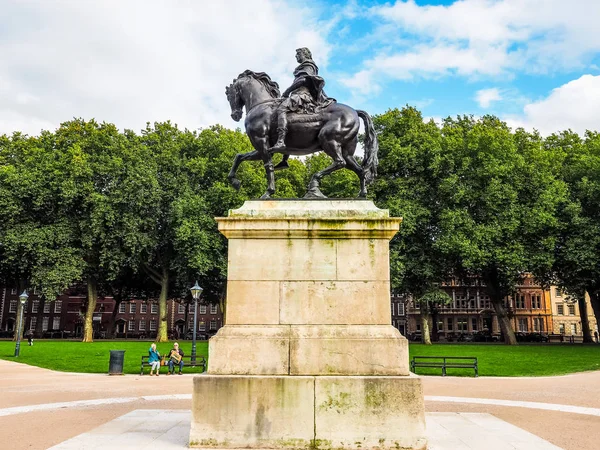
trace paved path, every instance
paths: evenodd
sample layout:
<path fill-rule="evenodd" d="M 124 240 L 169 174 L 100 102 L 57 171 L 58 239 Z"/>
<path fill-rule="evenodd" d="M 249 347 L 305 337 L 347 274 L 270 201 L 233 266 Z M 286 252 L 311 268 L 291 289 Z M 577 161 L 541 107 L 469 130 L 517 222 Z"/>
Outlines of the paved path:
<path fill-rule="evenodd" d="M 0 360 L 0 428 L 3 432 L 3 441 L 10 442 L 13 449 L 29 449 L 46 448 L 78 435 L 134 410 L 145 409 L 191 409 L 192 375 L 154 377 L 131 375 L 116 377 L 101 375 L 62 373 L 6 361 Z M 427 412 L 463 412 L 488 413 L 537 435 L 562 448 L 584 450 L 597 450 L 600 446 L 600 417 L 597 413 L 600 408 L 600 371 L 557 377 L 529 378 L 503 378 L 423 377 Z M 552 404 L 551 408 L 539 409 L 545 406 L 535 403 Z"/>

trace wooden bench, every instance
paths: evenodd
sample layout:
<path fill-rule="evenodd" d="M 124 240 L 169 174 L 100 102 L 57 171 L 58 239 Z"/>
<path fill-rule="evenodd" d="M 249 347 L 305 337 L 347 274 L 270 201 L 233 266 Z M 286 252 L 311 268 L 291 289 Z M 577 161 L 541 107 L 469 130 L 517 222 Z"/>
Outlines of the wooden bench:
<path fill-rule="evenodd" d="M 416 373 L 416 367 L 423 367 L 442 368 L 442 376 L 446 376 L 446 372 L 447 368 L 472 368 L 475 372 L 475 377 L 478 377 L 478 362 L 476 357 L 458 357 L 454 356 L 450 357 L 438 356 L 414 356 L 411 362 L 411 370 Z"/>
<path fill-rule="evenodd" d="M 201 367 L 203 373 L 206 369 L 206 361 L 205 357 L 201 355 L 197 355 L 196 359 L 193 363 L 190 356 L 183 356 L 182 359 L 184 362 L 184 367 Z M 144 375 L 144 367 L 151 367 L 151 363 L 148 362 L 149 357 L 150 356 L 146 355 L 141 357 L 141 362 L 140 375 Z M 168 367 L 167 363 L 165 363 L 165 367 Z"/>

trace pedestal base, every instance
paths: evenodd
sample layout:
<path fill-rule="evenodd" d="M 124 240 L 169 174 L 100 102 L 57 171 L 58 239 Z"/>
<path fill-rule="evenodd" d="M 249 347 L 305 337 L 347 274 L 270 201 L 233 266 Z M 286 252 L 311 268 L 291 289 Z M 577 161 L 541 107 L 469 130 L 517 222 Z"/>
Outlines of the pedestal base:
<path fill-rule="evenodd" d="M 228 375 L 345 375 L 370 376 L 374 375 L 397 376 L 409 376 L 408 343 L 398 330 L 390 325 L 266 325 L 262 326 L 248 325 L 225 325 L 209 342 L 209 351 L 210 357 L 208 373 Z"/>
<path fill-rule="evenodd" d="M 419 450 L 426 449 L 425 420 L 421 379 L 415 376 L 270 376 L 201 375 L 194 378 L 190 447 L 288 449 L 380 449 L 406 449 Z"/>

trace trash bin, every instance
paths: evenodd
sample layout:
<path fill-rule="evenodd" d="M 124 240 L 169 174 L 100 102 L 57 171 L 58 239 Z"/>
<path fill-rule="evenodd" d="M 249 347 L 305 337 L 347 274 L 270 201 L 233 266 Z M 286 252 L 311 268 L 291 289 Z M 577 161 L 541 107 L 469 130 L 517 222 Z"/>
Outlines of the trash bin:
<path fill-rule="evenodd" d="M 110 350 L 109 368 L 108 375 L 123 375 L 123 370 L 124 356 L 125 350 Z"/>

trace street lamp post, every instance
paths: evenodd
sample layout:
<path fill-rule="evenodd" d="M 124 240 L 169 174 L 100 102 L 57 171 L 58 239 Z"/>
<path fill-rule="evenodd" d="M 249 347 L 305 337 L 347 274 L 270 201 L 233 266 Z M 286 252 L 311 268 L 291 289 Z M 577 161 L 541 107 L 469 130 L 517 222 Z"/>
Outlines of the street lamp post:
<path fill-rule="evenodd" d="M 193 330 L 192 343 L 191 360 L 192 364 L 196 362 L 196 342 L 197 320 L 197 302 L 203 290 L 196 281 L 194 286 L 190 288 L 191 293 L 194 301 L 194 317 Z"/>
<path fill-rule="evenodd" d="M 25 289 L 22 294 L 18 297 L 21 305 L 21 308 L 19 320 L 17 332 L 17 337 L 14 356 L 17 357 L 20 355 L 20 343 L 23 325 L 23 320 L 25 304 L 27 301 L 28 295 Z"/>

